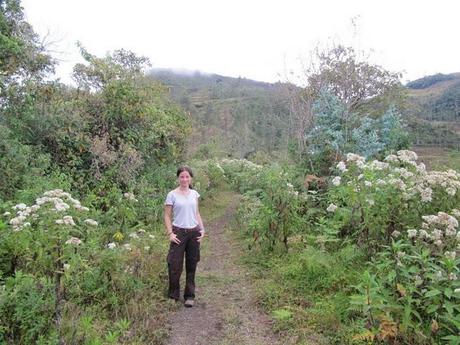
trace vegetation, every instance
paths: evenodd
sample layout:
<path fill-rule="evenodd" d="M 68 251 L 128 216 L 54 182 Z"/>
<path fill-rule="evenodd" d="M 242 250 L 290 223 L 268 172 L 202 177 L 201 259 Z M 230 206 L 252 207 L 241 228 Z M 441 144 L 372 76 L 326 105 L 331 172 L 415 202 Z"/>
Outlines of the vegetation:
<path fill-rule="evenodd" d="M 334 344 L 460 344 L 460 281 L 459 236 L 460 174 L 441 163 L 431 165 L 445 171 L 430 170 L 417 160 L 417 154 L 407 149 L 416 133 L 455 141 L 458 97 L 454 76 L 436 75 L 411 84 L 413 97 L 439 86 L 437 95 L 418 99 L 418 106 L 435 105 L 436 119 L 421 116 L 418 108 L 407 107 L 407 94 L 399 82 L 399 75 L 364 61 L 353 49 L 340 46 L 318 53 L 316 64 L 309 71 L 304 89 L 290 84 L 270 84 L 213 75 L 182 76 L 168 72 L 146 73 L 150 61 L 123 49 L 99 58 L 80 46 L 84 63 L 74 66 L 75 88 L 53 81 L 54 63 L 23 16 L 19 0 L 0 1 L 0 187 L 0 342 L 7 344 L 162 344 L 167 336 L 166 319 L 173 306 L 167 302 L 165 255 L 167 244 L 162 238 L 162 210 L 165 193 L 173 187 L 175 166 L 194 155 L 195 186 L 206 202 L 230 184 L 242 197 L 238 212 L 238 236 L 247 249 L 245 260 L 259 282 L 259 302 L 273 317 L 276 332 L 296 334 L 299 343 L 305 343 L 314 332 L 320 332 Z M 451 152 L 449 166 L 458 169 L 458 151 Z"/>
<path fill-rule="evenodd" d="M 288 139 L 288 124 L 285 119 L 289 116 L 288 102 L 282 84 L 272 84 L 254 81 L 241 78 L 233 78 L 217 75 L 209 75 L 196 72 L 188 74 L 166 70 L 154 70 L 150 73 L 153 78 L 162 82 L 170 88 L 172 98 L 178 103 L 191 115 L 194 130 L 189 140 L 190 155 L 206 159 L 218 156 L 223 157 L 229 155 L 246 158 L 259 152 L 273 154 L 277 152 L 285 152 Z"/>
<path fill-rule="evenodd" d="M 455 76 L 451 74 L 447 75 L 440 73 L 433 75 L 424 77 L 410 82 L 406 84 L 406 86 L 412 89 L 424 89 L 429 87 L 437 83 L 444 81 L 446 81 L 455 79 Z"/>

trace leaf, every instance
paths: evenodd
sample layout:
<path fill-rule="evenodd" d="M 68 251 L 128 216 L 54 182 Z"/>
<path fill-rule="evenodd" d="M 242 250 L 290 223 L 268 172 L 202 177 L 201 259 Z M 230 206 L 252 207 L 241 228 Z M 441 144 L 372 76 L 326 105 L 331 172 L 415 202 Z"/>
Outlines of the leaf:
<path fill-rule="evenodd" d="M 398 283 L 399 284 L 396 284 L 397 291 L 398 291 L 401 296 L 401 297 L 405 297 L 407 293 L 407 292 L 403 285 Z"/>
<path fill-rule="evenodd" d="M 441 338 L 443 340 L 449 340 L 449 345 L 459 345 L 460 343 L 460 336 L 453 335 L 449 335 Z"/>
<path fill-rule="evenodd" d="M 450 315 L 453 315 L 454 310 L 453 309 L 453 305 L 449 302 L 446 301 L 444 304 L 444 307 Z"/>
<path fill-rule="evenodd" d="M 369 342 L 373 342 L 375 338 L 375 336 L 371 331 L 367 330 L 362 333 L 354 335 L 352 338 L 352 340 L 365 341 Z"/>
<path fill-rule="evenodd" d="M 432 289 L 434 290 L 431 290 L 425 293 L 425 297 L 433 297 L 438 295 L 442 292 L 436 289 Z"/>
<path fill-rule="evenodd" d="M 272 312 L 273 316 L 275 319 L 280 321 L 284 320 L 288 320 L 292 318 L 293 314 L 293 313 L 285 309 L 277 309 Z"/>
<path fill-rule="evenodd" d="M 451 288 L 447 287 L 444 291 L 444 295 L 450 299 L 451 298 L 453 294 L 453 290 Z"/>
<path fill-rule="evenodd" d="M 439 306 L 434 304 L 433 304 L 429 306 L 426 311 L 428 314 L 432 314 L 439 309 Z"/>

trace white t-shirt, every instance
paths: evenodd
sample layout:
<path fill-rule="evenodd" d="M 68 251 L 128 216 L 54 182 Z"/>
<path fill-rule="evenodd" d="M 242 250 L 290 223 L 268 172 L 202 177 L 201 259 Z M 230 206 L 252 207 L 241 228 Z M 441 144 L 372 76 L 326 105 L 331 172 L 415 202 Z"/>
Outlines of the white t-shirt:
<path fill-rule="evenodd" d="M 198 223 L 196 216 L 198 199 L 201 195 L 196 191 L 191 188 L 189 192 L 186 196 L 173 190 L 168 193 L 165 201 L 165 205 L 171 205 L 173 213 L 173 220 L 172 225 L 178 227 L 182 228 L 189 229 L 196 227 Z"/>

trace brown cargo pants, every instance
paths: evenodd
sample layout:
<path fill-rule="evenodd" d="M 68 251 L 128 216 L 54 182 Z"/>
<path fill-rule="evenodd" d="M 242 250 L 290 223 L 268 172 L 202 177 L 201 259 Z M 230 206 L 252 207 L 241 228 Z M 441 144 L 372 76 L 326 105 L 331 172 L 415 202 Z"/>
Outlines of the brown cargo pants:
<path fill-rule="evenodd" d="M 200 226 L 190 229 L 180 228 L 173 226 L 173 231 L 181 242 L 178 244 L 171 242 L 167 257 L 169 280 L 169 287 L 168 296 L 176 300 L 179 300 L 180 294 L 180 279 L 183 268 L 184 254 L 185 253 L 186 276 L 186 280 L 184 292 L 184 299 L 195 299 L 195 273 L 197 265 L 200 259 L 200 243 L 196 240 L 200 235 Z"/>

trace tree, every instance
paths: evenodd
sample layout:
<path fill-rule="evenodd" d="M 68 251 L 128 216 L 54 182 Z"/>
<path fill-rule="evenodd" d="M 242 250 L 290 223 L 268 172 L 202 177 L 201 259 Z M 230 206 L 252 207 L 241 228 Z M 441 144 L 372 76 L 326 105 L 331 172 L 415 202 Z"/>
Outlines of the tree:
<path fill-rule="evenodd" d="M 0 89 L 4 94 L 6 86 L 12 83 L 27 80 L 33 77 L 39 79 L 48 73 L 53 71 L 53 62 L 50 56 L 45 53 L 45 48 L 33 30 L 29 23 L 24 20 L 23 10 L 20 4 L 20 0 L 0 0 Z"/>
<path fill-rule="evenodd" d="M 388 71 L 380 66 L 370 63 L 363 58 L 360 58 L 354 48 L 341 45 L 337 45 L 328 50 L 316 52 L 316 59 L 311 68 L 307 69 L 307 87 L 315 98 L 322 92 L 327 92 L 336 96 L 346 107 L 347 111 L 344 115 L 352 113 L 367 113 L 380 103 L 402 103 L 400 98 L 403 88 L 399 80 L 401 74 Z"/>
<path fill-rule="evenodd" d="M 399 109 L 404 109 L 406 105 L 406 93 L 399 80 L 401 74 L 390 72 L 379 66 L 368 62 L 362 52 L 356 52 L 354 48 L 337 45 L 325 50 L 316 49 L 309 67 L 305 69 L 305 88 L 291 88 L 289 93 L 291 116 L 290 132 L 292 137 L 296 138 L 296 152 L 301 160 L 306 158 L 308 145 L 306 135 L 312 136 L 311 129 L 317 127 L 317 121 L 321 122 L 321 118 L 314 110 L 314 104 L 325 94 L 335 97 L 344 108 L 339 115 L 345 143 L 349 140 L 354 124 L 350 123 L 352 115 L 360 117 L 378 118 L 384 114 L 390 106 L 395 106 Z M 337 147 L 331 150 L 337 152 Z M 321 145 L 328 145 L 324 141 Z"/>

